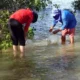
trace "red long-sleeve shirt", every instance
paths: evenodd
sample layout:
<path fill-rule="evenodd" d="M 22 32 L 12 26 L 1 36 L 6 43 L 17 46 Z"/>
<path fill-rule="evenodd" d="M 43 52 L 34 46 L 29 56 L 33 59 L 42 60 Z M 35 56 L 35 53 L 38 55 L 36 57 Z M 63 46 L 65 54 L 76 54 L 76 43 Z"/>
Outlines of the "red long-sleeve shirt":
<path fill-rule="evenodd" d="M 32 9 L 31 11 L 28 7 L 27 9 L 22 9 L 18 10 L 11 15 L 10 18 L 12 18 L 16 20 L 22 24 L 26 24 L 24 30 L 26 32 L 27 32 L 31 22 L 32 22 L 33 18 L 33 16 Z"/>

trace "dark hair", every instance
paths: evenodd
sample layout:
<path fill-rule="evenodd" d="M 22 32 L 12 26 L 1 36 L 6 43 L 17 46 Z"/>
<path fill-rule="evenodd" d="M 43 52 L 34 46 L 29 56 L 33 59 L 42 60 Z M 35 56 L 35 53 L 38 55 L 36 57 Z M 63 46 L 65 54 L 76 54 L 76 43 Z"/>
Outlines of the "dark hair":
<path fill-rule="evenodd" d="M 32 23 L 35 23 L 36 22 L 38 18 L 38 14 L 37 13 L 33 11 L 33 19 Z"/>

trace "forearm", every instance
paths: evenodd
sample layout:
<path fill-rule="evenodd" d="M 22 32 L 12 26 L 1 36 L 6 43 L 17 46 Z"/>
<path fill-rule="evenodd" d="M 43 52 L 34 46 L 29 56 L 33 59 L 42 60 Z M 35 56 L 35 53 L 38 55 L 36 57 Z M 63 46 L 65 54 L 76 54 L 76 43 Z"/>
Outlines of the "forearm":
<path fill-rule="evenodd" d="M 51 26 L 50 29 L 53 29 L 54 27 L 55 26 Z"/>
<path fill-rule="evenodd" d="M 54 28 L 54 26 L 51 26 L 49 30 L 49 32 L 53 32 L 52 31 Z"/>
<path fill-rule="evenodd" d="M 53 17 L 53 26 L 51 26 L 49 32 L 53 32 L 52 31 L 54 28 L 57 22 Z"/>

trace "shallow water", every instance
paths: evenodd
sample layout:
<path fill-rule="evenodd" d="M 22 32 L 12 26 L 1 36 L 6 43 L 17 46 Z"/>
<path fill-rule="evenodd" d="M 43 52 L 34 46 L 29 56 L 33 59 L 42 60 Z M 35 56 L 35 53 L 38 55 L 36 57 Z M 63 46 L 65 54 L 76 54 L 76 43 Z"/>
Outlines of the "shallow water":
<path fill-rule="evenodd" d="M 6 52 L 1 54 L 0 55 L 0 80 L 80 80 L 80 71 L 79 73 L 80 69 L 80 43 L 75 43 L 75 45 L 66 44 L 68 45 L 66 45 L 54 44 L 46 46 L 38 46 L 30 47 L 26 47 L 26 51 L 25 56 L 27 56 L 23 59 L 21 59 L 18 57 L 14 59 L 12 54 L 11 51 L 7 51 L 7 54 Z"/>
<path fill-rule="evenodd" d="M 67 40 L 66 45 L 61 45 L 60 42 L 60 33 L 56 34 L 57 35 L 52 35 L 52 34 L 48 32 L 49 26 L 50 26 L 52 22 L 51 22 L 52 20 L 49 14 L 50 14 L 50 11 L 45 11 L 45 13 L 48 12 L 46 15 L 44 15 L 43 19 L 39 19 L 39 21 L 34 25 L 31 26 L 37 26 L 36 28 L 37 30 L 35 32 L 35 36 L 33 40 L 28 40 L 26 41 L 26 45 L 25 58 L 23 59 L 18 58 L 20 57 L 14 58 L 13 59 L 12 50 L 13 49 L 10 49 L 4 52 L 0 52 L 0 80 L 80 80 L 80 43 L 80 39 L 79 34 L 80 36 L 79 26 L 80 22 L 79 24 L 78 14 L 76 14 L 78 22 L 77 29 L 76 27 L 75 44 L 70 46 L 68 37 L 67 35 Z M 41 12 L 40 14 L 42 14 Z M 40 23 L 41 21 L 41 25 Z"/>

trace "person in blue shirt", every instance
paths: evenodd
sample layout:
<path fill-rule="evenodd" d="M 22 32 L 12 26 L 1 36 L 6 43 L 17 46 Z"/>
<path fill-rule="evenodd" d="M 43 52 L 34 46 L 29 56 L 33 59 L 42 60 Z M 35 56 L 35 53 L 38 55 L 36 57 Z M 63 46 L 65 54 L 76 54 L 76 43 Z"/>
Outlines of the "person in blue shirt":
<path fill-rule="evenodd" d="M 54 31 L 53 32 L 53 34 L 59 33 L 57 32 L 61 31 L 61 43 L 64 44 L 65 44 L 66 40 L 66 35 L 68 34 L 70 39 L 70 43 L 73 44 L 74 42 L 75 29 L 77 22 L 75 16 L 70 10 L 66 9 L 62 10 L 57 9 L 53 11 L 53 25 L 54 26 L 50 27 L 49 33 L 50 32 Z M 56 25 L 58 23 L 56 22 L 61 22 L 62 24 L 62 25 L 59 29 L 53 31 L 53 29 Z"/>

